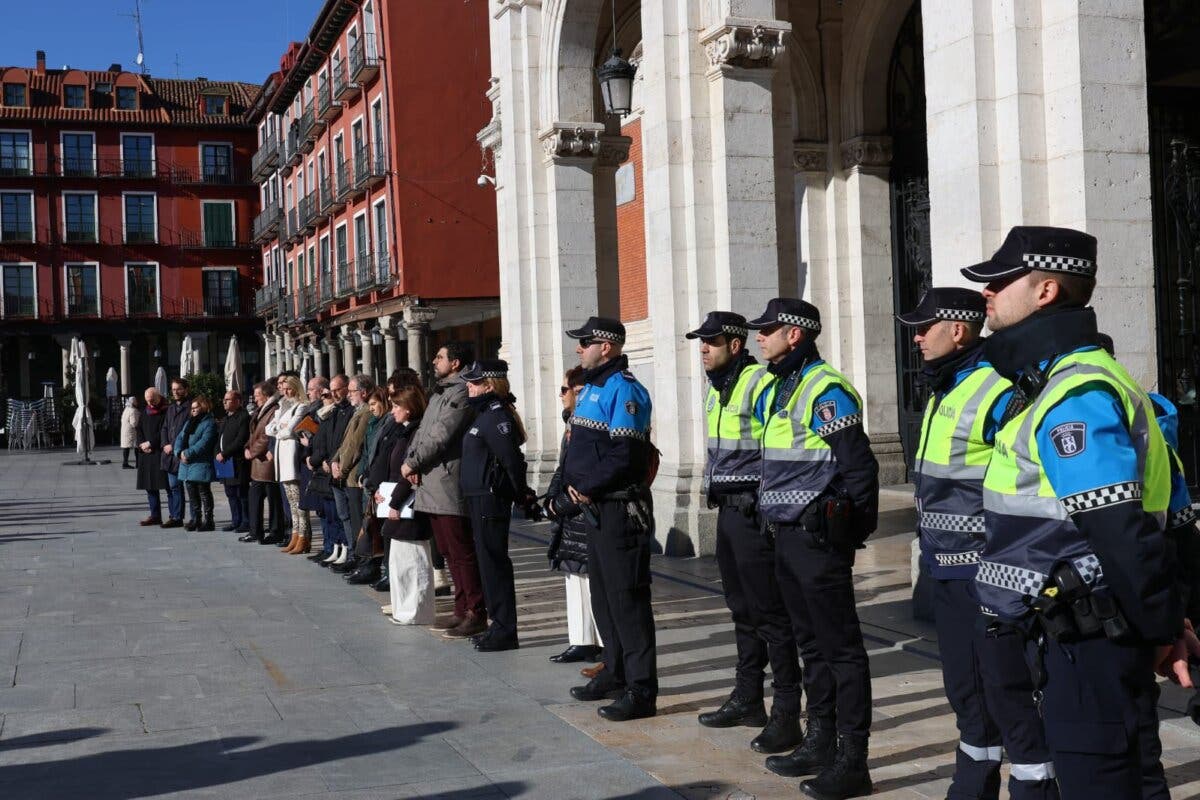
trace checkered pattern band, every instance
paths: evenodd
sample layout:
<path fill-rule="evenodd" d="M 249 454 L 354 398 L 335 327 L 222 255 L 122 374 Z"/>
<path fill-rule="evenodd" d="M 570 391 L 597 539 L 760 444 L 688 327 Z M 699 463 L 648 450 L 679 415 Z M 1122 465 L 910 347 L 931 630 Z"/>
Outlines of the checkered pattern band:
<path fill-rule="evenodd" d="M 922 512 L 920 516 L 920 526 L 926 529 L 942 531 L 984 534 L 984 516 L 974 516 L 929 512 Z"/>
<path fill-rule="evenodd" d="M 615 332 L 597 329 L 591 329 L 591 338 L 597 340 L 621 343 L 624 337 L 620 334 Z"/>
<path fill-rule="evenodd" d="M 1075 494 L 1061 499 L 1061 503 L 1069 514 L 1073 514 L 1111 505 L 1141 500 L 1142 494 L 1142 488 L 1139 482 L 1123 482 Z"/>
<path fill-rule="evenodd" d="M 1084 582 L 1090 585 L 1094 585 L 1103 577 L 1103 573 L 1099 559 L 1094 554 L 1090 554 L 1072 561 L 1081 578 Z"/>
<path fill-rule="evenodd" d="M 748 330 L 747 328 L 734 325 L 722 325 L 721 329 L 723 333 L 735 337 L 746 338 L 748 335 Z"/>
<path fill-rule="evenodd" d="M 729 475 L 721 474 L 711 476 L 711 482 L 716 484 L 731 483 L 746 483 L 757 482 L 761 479 L 761 475 Z"/>
<path fill-rule="evenodd" d="M 941 320 L 952 321 L 977 322 L 983 322 L 986 318 L 986 313 L 984 312 L 961 309 L 938 308 L 936 311 L 936 317 Z"/>
<path fill-rule="evenodd" d="M 629 438 L 641 441 L 647 441 L 648 435 L 645 431 L 641 431 L 630 427 L 618 427 L 610 429 L 610 438 Z"/>
<path fill-rule="evenodd" d="M 1060 271 L 1089 276 L 1094 276 L 1097 269 L 1096 261 L 1074 257 L 1027 253 L 1022 256 L 1023 264 L 1030 269 L 1045 271 Z"/>
<path fill-rule="evenodd" d="M 861 413 L 857 413 L 838 418 L 814 430 L 817 435 L 823 438 L 839 431 L 862 423 L 863 417 Z"/>
<path fill-rule="evenodd" d="M 947 567 L 976 565 L 980 562 L 980 557 L 978 551 L 967 551 L 956 553 L 935 553 L 934 558 L 938 566 Z"/>
<path fill-rule="evenodd" d="M 571 426 L 577 426 L 599 431 L 607 431 L 609 427 L 608 423 L 577 416 L 572 416 L 570 422 Z"/>
<path fill-rule="evenodd" d="M 793 314 L 785 313 L 778 313 L 777 318 L 778 322 L 789 324 L 804 328 L 818 332 L 822 329 L 819 321 Z"/>
<path fill-rule="evenodd" d="M 480 373 L 482 378 L 505 378 L 507 375 L 507 373 L 502 371 L 484 371 Z"/>
<path fill-rule="evenodd" d="M 1196 511 L 1189 505 L 1176 512 L 1169 518 L 1167 526 L 1170 529 L 1184 526 L 1195 522 L 1197 518 Z"/>
<path fill-rule="evenodd" d="M 806 506 L 812 502 L 819 496 L 820 492 L 792 490 L 794 491 L 780 491 L 762 492 L 759 503 L 763 506 L 786 505 L 801 505 Z"/>
<path fill-rule="evenodd" d="M 1023 596 L 1033 597 L 1037 595 L 1048 580 L 1048 576 L 1035 571 L 996 562 L 981 560 L 976 579 L 979 582 L 1017 593 Z"/>

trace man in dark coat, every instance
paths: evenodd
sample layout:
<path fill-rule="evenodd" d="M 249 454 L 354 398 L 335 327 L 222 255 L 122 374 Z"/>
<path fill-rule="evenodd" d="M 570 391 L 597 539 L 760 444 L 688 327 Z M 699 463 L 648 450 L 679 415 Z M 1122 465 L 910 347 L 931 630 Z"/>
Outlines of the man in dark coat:
<path fill-rule="evenodd" d="M 161 465 L 161 452 L 164 439 L 162 435 L 166 405 L 165 400 L 156 388 L 150 387 L 145 392 L 146 405 L 137 425 L 137 464 L 136 487 L 147 492 L 149 516 L 140 522 L 141 526 L 162 525 L 160 491 L 168 488 L 166 474 Z"/>
<path fill-rule="evenodd" d="M 183 483 L 177 477 L 179 465 L 178 455 L 173 452 L 173 443 L 188 420 L 190 413 L 190 389 L 187 381 L 181 377 L 173 380 L 171 384 L 172 402 L 168 405 L 163 430 L 162 468 L 167 474 L 169 519 L 161 524 L 163 528 L 182 527 L 185 508 Z"/>
<path fill-rule="evenodd" d="M 241 393 L 233 389 L 225 393 L 223 402 L 226 416 L 219 438 L 215 460 L 222 463 L 229 462 L 233 465 L 233 476 L 223 479 L 225 491 L 230 506 L 231 520 L 222 530 L 244 532 L 249 532 L 248 494 L 249 468 L 243 454 L 250 435 L 250 415 L 243 406 Z"/>

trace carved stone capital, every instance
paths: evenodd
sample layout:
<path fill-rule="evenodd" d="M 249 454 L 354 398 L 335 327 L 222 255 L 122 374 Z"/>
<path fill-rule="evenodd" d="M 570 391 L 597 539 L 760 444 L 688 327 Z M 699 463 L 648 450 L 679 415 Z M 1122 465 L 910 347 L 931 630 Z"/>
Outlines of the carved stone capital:
<path fill-rule="evenodd" d="M 819 173 L 823 174 L 828 172 L 828 146 L 827 142 L 802 141 L 794 141 L 793 146 L 793 164 L 796 171 L 804 173 Z"/>
<path fill-rule="evenodd" d="M 493 17 L 498 19 L 510 11 L 516 12 L 526 7 L 533 8 L 540 8 L 542 0 L 496 0 L 496 6 L 493 12 Z"/>
<path fill-rule="evenodd" d="M 892 139 L 887 136 L 860 136 L 842 143 L 841 149 L 842 169 L 847 170 L 856 169 L 880 169 L 889 167 L 892 159 Z"/>
<path fill-rule="evenodd" d="M 761 68 L 770 67 L 775 58 L 785 51 L 784 36 L 792 30 L 789 22 L 778 20 L 759 20 L 730 17 L 722 23 L 709 28 L 700 35 L 700 43 L 704 46 L 711 65 L 715 68 L 730 66 L 748 68 Z"/>
<path fill-rule="evenodd" d="M 595 158 L 603 148 L 601 138 L 605 127 L 599 123 L 556 123 L 539 134 L 546 159 L 551 160 L 562 158 Z"/>
<path fill-rule="evenodd" d="M 599 137 L 600 147 L 596 154 L 597 166 L 616 167 L 627 161 L 632 143 L 632 139 L 626 136 L 605 134 Z"/>
<path fill-rule="evenodd" d="M 404 324 L 407 330 L 420 329 L 431 324 L 436 317 L 438 312 L 438 308 L 434 307 L 410 305 L 404 308 L 403 313 Z"/>

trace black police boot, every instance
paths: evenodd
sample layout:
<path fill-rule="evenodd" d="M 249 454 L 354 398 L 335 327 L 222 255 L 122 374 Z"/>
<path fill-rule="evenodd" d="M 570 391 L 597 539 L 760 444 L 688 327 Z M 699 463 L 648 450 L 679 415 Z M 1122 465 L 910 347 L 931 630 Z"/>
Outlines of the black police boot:
<path fill-rule="evenodd" d="M 609 699 L 618 699 L 625 694 L 625 687 L 614 683 L 610 678 L 599 676 L 592 678 L 585 686 L 578 686 L 570 688 L 570 694 L 574 699 L 582 701 L 595 701 Z"/>
<path fill-rule="evenodd" d="M 844 800 L 871 794 L 873 787 L 867 768 L 867 738 L 856 736 L 839 736 L 836 756 L 832 765 L 821 771 L 816 777 L 801 784 L 801 792 L 818 800 Z"/>
<path fill-rule="evenodd" d="M 654 698 L 641 695 L 630 688 L 618 699 L 610 705 L 599 708 L 597 712 L 601 717 L 610 721 L 621 722 L 656 716 L 656 704 Z"/>
<path fill-rule="evenodd" d="M 380 576 L 379 572 L 381 559 L 375 558 L 369 558 L 360 567 L 353 572 L 346 575 L 346 579 L 347 583 L 355 585 L 363 585 L 372 584 L 379 580 Z"/>
<path fill-rule="evenodd" d="M 765 761 L 766 768 L 776 774 L 786 777 L 797 777 L 819 773 L 834 762 L 836 750 L 836 735 L 832 720 L 814 719 L 809 720 L 808 728 L 800 746 L 790 754 L 782 756 L 770 756 Z"/>
<path fill-rule="evenodd" d="M 763 700 L 760 696 L 757 700 L 747 700 L 734 691 L 728 698 L 717 710 L 701 713 L 698 718 L 699 723 L 705 727 L 716 728 L 726 728 L 738 726 L 755 727 L 762 727 L 767 724 L 768 718 Z"/>
<path fill-rule="evenodd" d="M 757 752 L 766 754 L 773 753 L 781 753 L 796 747 L 803 741 L 803 734 L 801 730 L 798 711 L 788 712 L 773 708 L 771 714 L 770 719 L 760 734 L 751 741 L 751 749 Z"/>

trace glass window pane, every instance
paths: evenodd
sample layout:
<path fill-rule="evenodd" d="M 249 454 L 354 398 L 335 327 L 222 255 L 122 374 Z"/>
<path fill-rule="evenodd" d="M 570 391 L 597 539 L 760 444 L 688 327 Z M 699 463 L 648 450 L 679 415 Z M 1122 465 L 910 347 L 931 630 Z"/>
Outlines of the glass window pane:
<path fill-rule="evenodd" d="M 91 265 L 67 265 L 68 314 L 98 314 L 99 308 L 97 278 L 97 269 Z"/>
<path fill-rule="evenodd" d="M 0 240 L 7 241 L 33 241 L 32 212 L 32 195 L 25 193 L 2 193 L 0 197 Z"/>
<path fill-rule="evenodd" d="M 131 194 L 125 196 L 125 221 L 126 241 L 131 242 L 153 242 L 156 238 L 156 232 L 154 216 L 154 195 Z"/>
<path fill-rule="evenodd" d="M 69 85 L 64 88 L 64 105 L 68 108 L 86 108 L 86 87 L 81 85 Z"/>
<path fill-rule="evenodd" d="M 137 110 L 137 91 L 136 87 L 117 87 L 117 108 L 123 110 Z"/>
<path fill-rule="evenodd" d="M 34 312 L 35 302 L 33 280 L 33 265 L 5 265 L 3 278 L 4 304 L 4 311 L 7 316 L 32 316 Z"/>
<path fill-rule="evenodd" d="M 211 183 L 230 183 L 232 178 L 231 171 L 231 147 L 227 145 L 204 145 L 202 157 L 203 169 L 203 181 Z"/>
<path fill-rule="evenodd" d="M 66 230 L 66 238 L 68 242 L 82 242 L 95 241 L 95 199 L 94 195 L 74 194 L 65 194 L 64 198 Z"/>
<path fill-rule="evenodd" d="M 8 83 L 4 83 L 4 101 L 6 106 L 26 106 L 26 88 L 24 84 Z"/>
<path fill-rule="evenodd" d="M 128 314 L 154 314 L 158 312 L 156 269 L 155 265 L 151 264 L 143 265 L 128 265 L 127 271 Z"/>
<path fill-rule="evenodd" d="M 153 140 L 152 136 L 134 135 L 127 135 L 122 138 L 122 154 L 124 175 L 128 177 L 150 176 L 154 175 L 153 147 Z"/>
<path fill-rule="evenodd" d="M 28 133 L 14 132 L 0 132 L 0 175 L 26 175 L 31 173 L 30 142 Z"/>
<path fill-rule="evenodd" d="M 67 176 L 84 176 L 94 174 L 93 152 L 94 146 L 94 136 L 90 134 L 74 134 L 64 133 L 62 137 L 63 163 L 63 174 Z"/>

